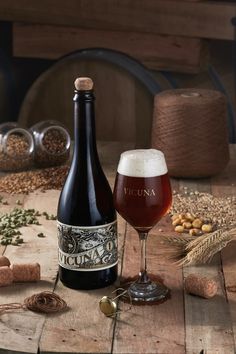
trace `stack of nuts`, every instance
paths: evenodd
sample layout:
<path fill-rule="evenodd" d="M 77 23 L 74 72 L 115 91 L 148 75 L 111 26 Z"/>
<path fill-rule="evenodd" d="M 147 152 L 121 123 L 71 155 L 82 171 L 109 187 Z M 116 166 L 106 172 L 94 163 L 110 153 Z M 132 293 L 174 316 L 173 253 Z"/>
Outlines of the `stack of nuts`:
<path fill-rule="evenodd" d="M 172 225 L 173 225 L 175 229 L 174 230 L 179 233 L 188 233 L 192 236 L 198 236 L 204 233 L 209 233 L 213 231 L 213 227 L 212 223 L 210 219 L 204 219 L 196 216 L 188 212 L 187 213 L 175 214 L 171 217 L 172 219 Z"/>

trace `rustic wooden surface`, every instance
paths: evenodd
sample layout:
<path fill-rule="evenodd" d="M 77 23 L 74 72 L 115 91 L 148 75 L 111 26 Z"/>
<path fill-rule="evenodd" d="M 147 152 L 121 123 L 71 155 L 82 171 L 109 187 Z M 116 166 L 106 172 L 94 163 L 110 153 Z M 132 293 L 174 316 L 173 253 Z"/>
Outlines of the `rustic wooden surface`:
<path fill-rule="evenodd" d="M 231 19 L 236 15 L 236 7 L 234 2 L 216 1 L 202 1 L 198 2 L 178 0 L 178 1 L 155 0 L 143 1 L 137 0 L 132 2 L 121 0 L 116 2 L 104 0 L 100 0 L 98 7 L 96 0 L 90 0 L 85 2 L 81 0 L 71 0 L 66 2 L 59 0 L 55 3 L 55 0 L 50 0 L 39 2 L 28 0 L 0 1 L 0 19 L 6 21 L 35 23 L 64 25 L 69 26 L 79 26 L 85 28 L 105 29 L 123 31 L 133 31 L 160 34 L 164 34 L 203 38 L 209 38 L 234 40 L 234 29 L 231 23 Z"/>
<path fill-rule="evenodd" d="M 117 315 L 116 319 L 107 318 L 99 311 L 98 302 L 103 295 L 110 295 L 114 287 L 90 291 L 78 291 L 65 288 L 57 279 L 57 247 L 56 222 L 40 217 L 41 225 L 28 226 L 22 229 L 24 244 L 18 247 L 0 247 L 0 252 L 9 257 L 12 262 L 39 262 L 42 267 L 42 279 L 39 283 L 17 284 L 0 289 L 0 303 L 21 302 L 29 295 L 44 290 L 53 290 L 67 301 L 69 308 L 68 312 L 52 315 L 39 315 L 29 311 L 19 310 L 0 315 L 0 353 L 100 353 L 119 353 L 198 354 L 202 353 L 213 354 L 235 354 L 236 316 L 236 278 L 235 261 L 236 241 L 232 242 L 210 265 L 180 269 L 168 263 L 160 249 L 158 236 L 174 234 L 168 217 L 163 219 L 151 232 L 148 242 L 148 266 L 150 272 L 158 274 L 171 289 L 171 298 L 161 305 L 145 306 L 134 306 L 127 312 L 127 304 L 118 304 L 125 311 Z M 194 190 L 209 192 L 219 195 L 236 195 L 236 145 L 231 150 L 231 160 L 228 167 L 222 174 L 211 179 L 197 180 L 172 180 L 173 189 L 180 190 L 187 186 Z M 119 239 L 120 273 L 122 277 L 136 276 L 139 266 L 139 251 L 138 238 L 134 230 L 119 217 Z M 215 278 L 219 286 L 217 296 L 210 300 L 202 299 L 183 293 L 183 279 L 191 271 L 201 272 Z M 59 191 L 50 190 L 45 193 L 36 192 L 26 196 L 14 196 L 4 195 L 10 203 L 6 206 L 1 204 L 1 213 L 11 210 L 17 199 L 21 200 L 25 208 L 34 208 L 40 211 L 47 211 L 55 215 Z M 121 150 L 121 146 L 104 143 L 100 148 L 101 158 L 110 183 L 113 184 L 118 155 Z M 44 232 L 46 238 L 37 238 L 37 232 Z M 125 145 L 126 150 L 132 146 Z"/>

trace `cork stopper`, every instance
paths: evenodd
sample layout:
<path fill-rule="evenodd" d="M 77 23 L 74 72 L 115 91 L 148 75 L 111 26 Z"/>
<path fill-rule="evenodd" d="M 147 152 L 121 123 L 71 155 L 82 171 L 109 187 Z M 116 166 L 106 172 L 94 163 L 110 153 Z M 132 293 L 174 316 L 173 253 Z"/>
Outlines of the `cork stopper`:
<path fill-rule="evenodd" d="M 93 86 L 93 82 L 90 78 L 86 77 L 79 77 L 81 78 L 77 78 L 74 83 L 75 85 L 76 90 L 79 91 L 83 91 L 92 90 Z"/>
<path fill-rule="evenodd" d="M 207 299 L 211 298 L 216 295 L 218 287 L 216 282 L 212 279 L 205 277 L 200 274 L 190 274 L 186 277 L 185 282 L 185 291 L 190 294 L 196 295 Z"/>

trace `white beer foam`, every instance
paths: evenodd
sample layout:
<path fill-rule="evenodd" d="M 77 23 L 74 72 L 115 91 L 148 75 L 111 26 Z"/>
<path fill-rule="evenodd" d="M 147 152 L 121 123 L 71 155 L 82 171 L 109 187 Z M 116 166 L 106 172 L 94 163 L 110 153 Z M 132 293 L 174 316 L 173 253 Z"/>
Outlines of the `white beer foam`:
<path fill-rule="evenodd" d="M 167 167 L 164 155 L 161 151 L 154 149 L 138 149 L 126 151 L 121 154 L 119 163 L 118 168 L 118 173 L 126 176 L 133 177 L 152 177 L 159 176 L 163 175 L 167 173 Z"/>

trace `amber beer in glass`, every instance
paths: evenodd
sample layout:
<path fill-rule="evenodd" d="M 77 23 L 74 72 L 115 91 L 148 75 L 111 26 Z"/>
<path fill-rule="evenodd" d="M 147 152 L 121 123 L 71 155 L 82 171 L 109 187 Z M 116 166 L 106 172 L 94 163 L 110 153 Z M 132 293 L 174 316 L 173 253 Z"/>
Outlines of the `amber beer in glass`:
<path fill-rule="evenodd" d="M 115 205 L 121 216 L 125 218 L 135 229 L 144 230 L 150 229 L 165 215 L 169 208 L 171 203 L 171 194 L 168 174 L 152 177 L 132 177 L 123 175 L 118 172 L 117 175 L 116 184 Z"/>
<path fill-rule="evenodd" d="M 156 224 L 168 211 L 171 205 L 172 196 L 169 178 L 165 158 L 162 152 L 154 149 L 144 149 L 142 150 L 133 150 L 122 153 L 120 159 L 117 172 L 114 190 L 114 200 L 116 209 L 122 217 L 136 229 L 139 235 L 141 247 L 141 264 L 139 276 L 137 280 L 129 289 L 129 293 L 133 300 L 140 301 L 154 301 L 162 299 L 167 295 L 168 290 L 164 285 L 151 282 L 147 274 L 146 259 L 146 240 L 149 232 Z"/>

